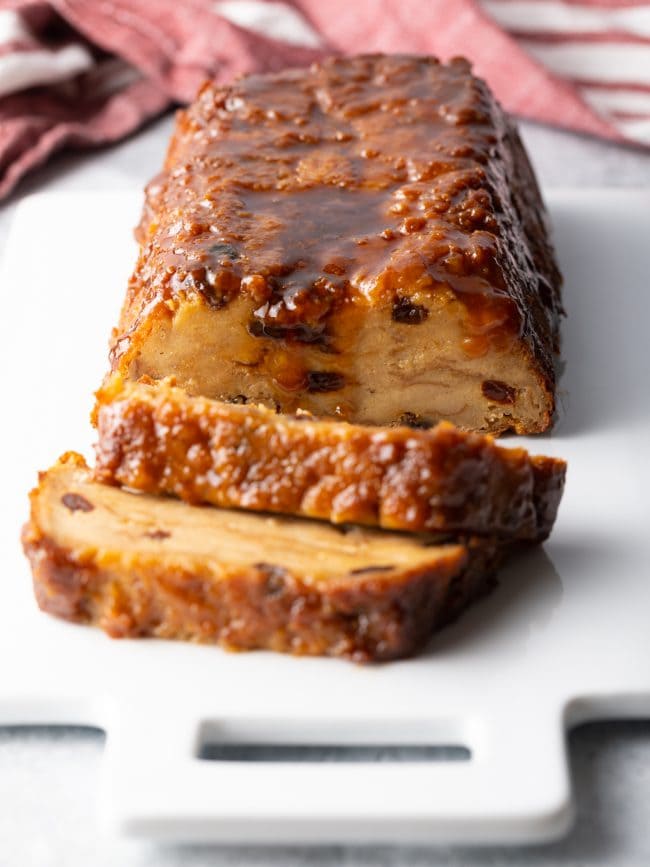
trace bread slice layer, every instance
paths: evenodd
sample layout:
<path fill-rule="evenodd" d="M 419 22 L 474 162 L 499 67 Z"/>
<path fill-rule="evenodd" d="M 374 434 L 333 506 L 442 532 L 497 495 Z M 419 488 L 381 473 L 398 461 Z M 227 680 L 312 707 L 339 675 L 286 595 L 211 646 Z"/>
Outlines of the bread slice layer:
<path fill-rule="evenodd" d="M 493 541 L 472 539 L 459 543 L 362 528 L 339 528 L 316 521 L 189 505 L 176 500 L 129 492 L 94 481 L 82 457 L 70 452 L 41 477 L 31 496 L 31 515 L 23 533 L 24 549 L 31 563 L 37 600 L 43 611 L 74 621 L 98 625 L 113 637 L 151 636 L 220 644 L 231 649 L 265 648 L 297 654 L 344 656 L 360 661 L 395 659 L 414 653 L 439 628 L 492 586 L 498 548 Z"/>
<path fill-rule="evenodd" d="M 307 415 L 280 415 L 263 407 L 235 405 L 192 396 L 166 382 L 154 384 L 124 382 L 116 375 L 98 393 L 96 416 L 98 435 L 96 476 L 99 480 L 154 494 L 172 494 L 189 502 L 305 516 L 341 523 L 348 522 L 399 530 L 475 534 L 539 541 L 548 535 L 555 519 L 563 489 L 566 465 L 561 459 L 530 456 L 523 448 L 499 448 L 490 436 L 466 433 L 445 422 L 430 430 L 368 427 L 314 419 Z"/>

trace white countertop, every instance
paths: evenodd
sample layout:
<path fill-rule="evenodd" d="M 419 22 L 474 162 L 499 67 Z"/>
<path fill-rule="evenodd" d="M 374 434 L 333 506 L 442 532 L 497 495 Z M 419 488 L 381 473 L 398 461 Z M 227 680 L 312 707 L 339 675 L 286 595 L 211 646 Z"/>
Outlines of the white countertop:
<path fill-rule="evenodd" d="M 509 849 L 442 849 L 366 848 L 274 849 L 190 847 L 164 847 L 100 838 L 94 824 L 94 800 L 103 739 L 100 733 L 66 729 L 14 730 L 0 729 L 0 867 L 194 867 L 213 865 L 260 865 L 332 867 L 443 865 L 532 865 L 553 867 L 595 865 L 620 866 L 650 864 L 650 723 L 603 724 L 586 727 L 570 735 L 572 770 L 578 809 L 577 825 L 566 840 L 550 846 Z M 159 168 L 172 121 L 167 117 L 121 145 L 92 154 L 64 156 L 26 181 L 9 203 L 0 210 L 0 255 L 13 209 L 20 196 L 36 190 L 129 189 L 143 185 Z M 527 124 L 523 133 L 543 187 L 572 186 L 612 186 L 637 188 L 650 186 L 650 155 Z"/>

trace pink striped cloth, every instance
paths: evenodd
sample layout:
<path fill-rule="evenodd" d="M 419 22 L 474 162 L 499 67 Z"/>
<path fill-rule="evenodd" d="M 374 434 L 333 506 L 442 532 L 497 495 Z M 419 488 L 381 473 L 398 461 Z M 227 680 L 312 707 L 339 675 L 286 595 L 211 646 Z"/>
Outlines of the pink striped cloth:
<path fill-rule="evenodd" d="M 650 147 L 650 3 L 639 0 L 283 0 L 48 0 L 0 0 L 0 198 L 7 195 L 23 175 L 60 148 L 100 145 L 123 137 L 172 104 L 190 101 L 203 78 L 212 77 L 224 81 L 242 72 L 306 64 L 328 53 L 385 52 L 433 53 L 444 59 L 461 54 L 471 58 L 476 72 L 487 80 L 505 107 L 517 115 L 622 142 Z"/>

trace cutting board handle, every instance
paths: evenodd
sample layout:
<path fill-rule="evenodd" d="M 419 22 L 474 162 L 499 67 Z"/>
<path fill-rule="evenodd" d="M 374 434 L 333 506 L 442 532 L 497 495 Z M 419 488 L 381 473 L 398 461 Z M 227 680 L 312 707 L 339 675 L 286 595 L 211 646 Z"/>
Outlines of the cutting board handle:
<path fill-rule="evenodd" d="M 361 766 L 356 762 L 208 761 L 198 758 L 201 731 L 195 717 L 185 719 L 177 712 L 152 716 L 150 706 L 146 714 L 133 711 L 121 717 L 108 734 L 102 781 L 102 819 L 115 831 L 125 835 L 152 838 L 219 842 L 318 843 L 335 839 L 345 842 L 444 842 L 449 840 L 473 842 L 549 840 L 566 833 L 572 814 L 564 729 L 560 713 L 553 719 L 526 718 L 523 712 L 472 721 L 472 760 L 459 762 L 377 762 Z"/>

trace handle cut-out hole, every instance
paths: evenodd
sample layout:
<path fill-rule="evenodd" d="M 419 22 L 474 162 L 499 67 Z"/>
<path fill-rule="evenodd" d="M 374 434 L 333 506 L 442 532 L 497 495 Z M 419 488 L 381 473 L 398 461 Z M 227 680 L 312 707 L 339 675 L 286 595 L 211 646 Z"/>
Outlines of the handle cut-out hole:
<path fill-rule="evenodd" d="M 260 743 L 205 743 L 200 746 L 198 758 L 205 760 L 228 762 L 268 762 L 272 763 L 317 762 L 327 763 L 336 762 L 348 763 L 405 762 L 417 763 L 426 762 L 462 762 L 471 760 L 471 752 L 466 746 L 453 744 L 447 745 L 349 745 Z"/>

